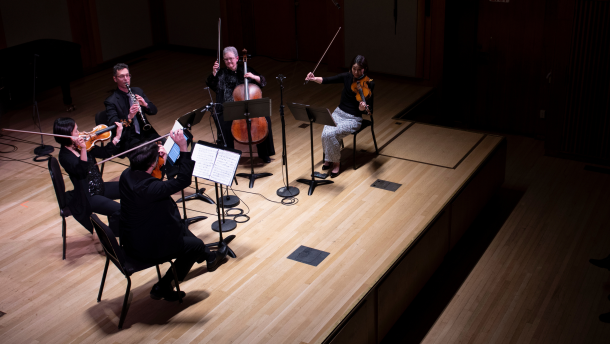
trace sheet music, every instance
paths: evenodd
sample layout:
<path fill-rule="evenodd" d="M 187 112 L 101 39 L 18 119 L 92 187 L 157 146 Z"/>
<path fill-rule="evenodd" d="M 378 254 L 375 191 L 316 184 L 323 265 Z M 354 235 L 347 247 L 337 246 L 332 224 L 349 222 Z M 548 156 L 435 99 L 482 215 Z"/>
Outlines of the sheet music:
<path fill-rule="evenodd" d="M 195 165 L 193 173 L 194 176 L 205 179 L 210 179 L 210 175 L 212 171 L 218 150 L 204 145 L 196 144 L 193 150 L 191 159 L 195 161 Z"/>
<path fill-rule="evenodd" d="M 200 144 L 196 144 L 193 150 L 192 158 L 195 162 L 195 165 L 193 173 L 194 176 L 229 186 L 232 185 L 233 178 L 240 158 L 240 154 Z"/>
<path fill-rule="evenodd" d="M 224 185 L 231 185 L 234 176 L 235 170 L 240 158 L 239 154 L 228 151 L 222 150 L 218 150 L 214 167 L 210 175 L 210 180 L 216 181 Z"/>

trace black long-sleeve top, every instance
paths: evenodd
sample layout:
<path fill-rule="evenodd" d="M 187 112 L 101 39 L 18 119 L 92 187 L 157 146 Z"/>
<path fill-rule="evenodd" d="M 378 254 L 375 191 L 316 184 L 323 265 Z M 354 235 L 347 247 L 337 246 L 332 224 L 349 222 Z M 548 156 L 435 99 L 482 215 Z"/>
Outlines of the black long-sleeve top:
<path fill-rule="evenodd" d="M 212 89 L 216 94 L 216 103 L 220 103 L 216 107 L 216 112 L 219 114 L 223 112 L 223 108 L 222 103 L 234 101 L 233 94 L 234 89 L 239 85 L 244 84 L 244 69 L 243 64 L 239 64 L 234 72 L 233 71 L 225 67 L 219 69 L 215 77 L 211 72 L 206 81 L 206 85 Z M 260 83 L 250 79 L 248 80 L 261 88 L 265 87 L 267 84 L 265 77 L 261 75 L 252 68 L 248 66 L 248 72 L 260 77 Z"/>
<path fill-rule="evenodd" d="M 94 231 L 89 218 L 92 212 L 89 201 L 89 198 L 93 195 L 104 195 L 104 183 L 99 169 L 96 163 L 95 158 L 105 159 L 110 157 L 118 151 L 118 148 L 111 142 L 103 147 L 95 146 L 87 153 L 87 161 L 83 161 L 65 146 L 61 147 L 58 158 L 61 165 L 68 174 L 72 183 L 74 186 L 74 190 L 68 191 L 66 194 L 67 205 L 75 219 L 90 231 Z"/>
<path fill-rule="evenodd" d="M 178 171 L 176 178 L 162 181 L 153 177 L 144 171 L 139 171 L 128 168 L 122 173 L 119 182 L 119 187 L 121 203 L 120 224 L 122 241 L 128 254 L 137 259 L 148 262 L 153 262 L 168 258 L 180 251 L 183 246 L 183 223 L 177 206 L 171 195 L 185 188 L 191 184 L 191 178 L 195 162 L 191 160 L 191 152 L 181 152 L 176 164 Z"/>
<path fill-rule="evenodd" d="M 362 117 L 362 114 L 366 114 L 368 112 L 359 110 L 359 103 L 356 99 L 356 93 L 351 90 L 351 86 L 354 78 L 351 72 L 346 72 L 330 77 L 322 77 L 322 84 L 343 83 L 344 87 L 341 94 L 339 108 L 343 111 L 357 117 Z M 373 112 L 373 107 L 374 93 L 372 93 L 370 97 L 366 102 L 371 112 Z M 372 92 L 375 86 L 372 80 L 368 85 Z"/>
<path fill-rule="evenodd" d="M 130 97 L 128 93 L 124 92 L 117 88 L 104 102 L 106 109 L 107 125 L 112 125 L 122 119 L 128 119 L 130 106 Z M 144 125 L 140 115 L 136 115 L 133 120 L 138 121 L 140 130 L 140 134 L 136 133 L 134 124 L 123 129 L 122 144 L 122 151 L 134 146 L 139 143 L 151 140 L 160 136 L 153 127 L 147 131 L 143 130 Z M 148 107 L 141 106 L 144 118 L 150 124 L 147 116 L 156 115 L 158 111 L 156 106 L 151 102 L 141 88 L 137 87 L 131 87 L 133 93 L 142 97 L 148 105 Z"/>

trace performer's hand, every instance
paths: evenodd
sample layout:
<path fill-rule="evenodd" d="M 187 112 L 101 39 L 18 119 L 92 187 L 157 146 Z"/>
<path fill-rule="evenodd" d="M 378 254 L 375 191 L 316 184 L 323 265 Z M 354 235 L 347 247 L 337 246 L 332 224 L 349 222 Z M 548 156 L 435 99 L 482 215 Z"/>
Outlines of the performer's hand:
<path fill-rule="evenodd" d="M 219 69 L 219 61 L 215 61 L 214 65 L 213 66 L 213 74 L 215 77 Z"/>
<path fill-rule="evenodd" d="M 164 159 L 164 163 L 165 163 L 167 159 L 166 158 L 167 153 L 163 145 L 159 145 L 159 156 Z"/>
<path fill-rule="evenodd" d="M 314 74 L 310 72 L 307 76 L 305 80 L 309 81 L 313 81 L 317 83 L 321 84 L 322 80 L 322 78 L 320 77 L 315 77 Z"/>
<path fill-rule="evenodd" d="M 79 136 L 80 137 L 74 138 L 72 140 L 75 146 L 77 146 L 77 148 L 81 150 L 86 149 L 86 145 L 85 141 L 83 137 Z"/>
<path fill-rule="evenodd" d="M 148 105 L 146 101 L 139 95 L 136 94 L 135 96 L 141 106 L 148 107 Z"/>
<path fill-rule="evenodd" d="M 170 132 L 170 136 L 179 147 L 181 152 L 187 152 L 187 144 L 186 139 L 184 136 L 183 131 L 184 130 L 180 129 L 178 130 Z"/>
<path fill-rule="evenodd" d="M 116 137 L 121 137 L 123 128 L 123 124 L 120 122 L 115 122 L 115 123 L 117 127 L 116 133 Z"/>
<path fill-rule="evenodd" d="M 260 83 L 260 77 L 255 75 L 250 72 L 249 72 L 245 74 L 244 77 L 249 78 L 255 80 L 255 81 Z"/>
<path fill-rule="evenodd" d="M 130 108 L 129 112 L 128 119 L 133 119 L 137 113 L 138 111 L 138 104 L 136 104 L 134 103 Z"/>
<path fill-rule="evenodd" d="M 364 102 L 360 102 L 359 105 L 359 110 L 361 111 L 365 111 L 365 110 L 367 107 L 366 103 L 363 101 Z"/>

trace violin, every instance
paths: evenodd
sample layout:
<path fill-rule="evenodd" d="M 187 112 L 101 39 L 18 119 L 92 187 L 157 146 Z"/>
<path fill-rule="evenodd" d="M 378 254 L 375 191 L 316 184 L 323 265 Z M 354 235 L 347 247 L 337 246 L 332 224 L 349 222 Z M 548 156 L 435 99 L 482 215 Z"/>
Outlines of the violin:
<path fill-rule="evenodd" d="M 94 147 L 96 142 L 104 142 L 110 139 L 112 130 L 116 129 L 116 125 L 107 126 L 103 124 L 100 124 L 92 129 L 92 131 L 88 132 L 79 132 L 79 137 L 82 137 L 84 139 L 87 151 L 90 151 Z M 120 120 L 124 127 L 127 127 L 131 124 L 126 120 Z"/>
<path fill-rule="evenodd" d="M 152 176 L 158 179 L 162 179 L 163 177 L 163 172 L 161 171 L 161 167 L 164 166 L 165 162 L 164 158 L 160 157 L 159 158 L 157 164 L 151 173 Z M 161 141 L 157 141 L 157 145 L 160 146 L 161 146 Z"/>
<path fill-rule="evenodd" d="M 356 99 L 359 103 L 364 101 L 366 105 L 366 99 L 370 99 L 372 92 L 368 84 L 374 80 L 365 75 L 362 79 L 354 79 L 354 80 L 351 86 L 351 90 L 356 94 Z M 370 116 L 371 112 L 367 104 L 366 107 L 367 114 Z"/>
<path fill-rule="evenodd" d="M 233 92 L 233 97 L 235 101 L 239 101 L 262 98 L 262 90 L 255 84 L 249 84 L 248 78 L 244 77 L 244 84 L 238 85 Z M 268 124 L 266 118 L 262 117 L 249 119 L 251 128 L 250 132 L 252 144 L 259 144 L 268 136 Z M 240 120 L 234 120 L 232 124 L 231 131 L 236 141 L 243 144 L 248 144 L 249 138 L 246 119 L 242 119 Z M 244 75 L 248 73 L 247 68 L 247 50 L 243 49 Z"/>

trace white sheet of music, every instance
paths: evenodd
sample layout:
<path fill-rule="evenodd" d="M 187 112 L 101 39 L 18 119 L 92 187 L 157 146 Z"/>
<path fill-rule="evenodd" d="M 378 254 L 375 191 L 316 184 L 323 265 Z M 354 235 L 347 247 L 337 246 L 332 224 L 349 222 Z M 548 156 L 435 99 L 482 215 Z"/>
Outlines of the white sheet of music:
<path fill-rule="evenodd" d="M 217 149 L 199 144 L 196 144 L 194 149 L 192 155 L 191 159 L 195 161 L 195 165 L 193 175 L 199 178 L 210 179 L 210 175 L 212 171 L 218 150 Z"/>
<path fill-rule="evenodd" d="M 215 164 L 210 176 L 210 180 L 216 181 L 224 185 L 231 185 L 237 165 L 240 159 L 240 155 L 229 151 L 222 150 L 218 150 L 218 155 L 217 153 Z"/>
<path fill-rule="evenodd" d="M 229 186 L 232 184 L 233 178 L 240 158 L 240 154 L 211 147 L 199 144 L 196 144 L 191 157 L 195 162 L 195 165 L 193 173 L 194 176 Z"/>

